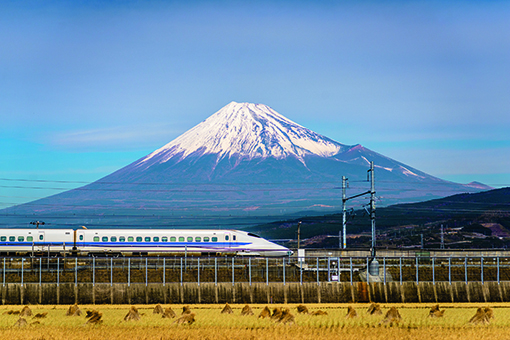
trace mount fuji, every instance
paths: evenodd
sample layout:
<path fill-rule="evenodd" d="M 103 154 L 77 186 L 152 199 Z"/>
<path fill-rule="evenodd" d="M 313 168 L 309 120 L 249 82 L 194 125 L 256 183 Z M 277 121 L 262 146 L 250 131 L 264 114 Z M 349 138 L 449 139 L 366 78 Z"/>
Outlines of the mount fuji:
<path fill-rule="evenodd" d="M 341 209 L 341 177 L 346 176 L 351 184 L 347 196 L 366 191 L 369 185 L 366 181 L 370 162 L 375 162 L 376 193 L 380 200 L 378 204 L 387 205 L 395 203 L 414 202 L 466 192 L 475 192 L 491 188 L 477 183 L 465 185 L 439 179 L 359 145 L 345 145 L 323 136 L 293 122 L 265 105 L 259 104 L 231 102 L 202 122 L 167 144 L 148 155 L 101 179 L 88 185 L 29 203 L 5 209 L 0 216 L 14 225 L 26 225 L 27 219 L 37 217 L 55 225 L 178 226 L 210 226 L 234 224 L 238 227 L 239 217 L 249 224 L 256 220 L 306 211 L 336 212 Z M 363 197 L 353 204 L 364 205 Z"/>

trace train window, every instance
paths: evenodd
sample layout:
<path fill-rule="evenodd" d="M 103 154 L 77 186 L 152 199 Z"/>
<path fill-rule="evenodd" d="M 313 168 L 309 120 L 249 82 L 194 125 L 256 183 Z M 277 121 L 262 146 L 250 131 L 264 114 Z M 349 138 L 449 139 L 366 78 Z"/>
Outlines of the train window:
<path fill-rule="evenodd" d="M 142 237 L 138 236 L 137 238 L 136 236 L 136 241 L 138 242 L 142 242 Z"/>
<path fill-rule="evenodd" d="M 179 242 L 184 242 L 185 240 L 186 239 L 182 236 L 179 237 Z"/>
<path fill-rule="evenodd" d="M 191 236 L 187 237 L 187 242 L 193 242 L 193 237 L 189 237 Z"/>
<path fill-rule="evenodd" d="M 162 237 L 161 241 L 164 242 L 168 242 L 168 237 Z"/>
<path fill-rule="evenodd" d="M 225 235 L 225 240 L 228 241 L 229 240 L 229 236 L 227 235 Z"/>
<path fill-rule="evenodd" d="M 233 235 L 233 241 L 236 241 L 236 235 Z"/>
<path fill-rule="evenodd" d="M 218 241 L 217 237 L 212 237 L 212 242 L 217 242 Z"/>
<path fill-rule="evenodd" d="M 94 236 L 93 241 L 95 242 L 99 242 L 99 237 L 98 236 Z"/>
<path fill-rule="evenodd" d="M 201 242 L 201 237 L 195 237 L 195 242 Z"/>
<path fill-rule="evenodd" d="M 27 241 L 32 242 L 33 241 L 33 237 L 31 236 L 27 236 Z"/>
<path fill-rule="evenodd" d="M 153 242 L 159 242 L 159 237 L 153 237 Z"/>
<path fill-rule="evenodd" d="M 0 242 L 1 240 L 2 242 L 7 240 L 7 237 L 5 236 L 1 236 L 0 238 Z"/>
<path fill-rule="evenodd" d="M 10 236 L 9 239 L 9 241 L 12 241 L 10 242 L 15 241 L 15 236 Z"/>
<path fill-rule="evenodd" d="M 204 237 L 203 240 L 205 242 L 209 242 L 210 240 L 210 238 L 208 237 Z"/>
<path fill-rule="evenodd" d="M 151 240 L 151 238 L 149 237 L 145 237 L 145 242 L 150 242 Z"/>
<path fill-rule="evenodd" d="M 112 236 L 110 239 L 111 242 L 116 242 L 117 241 L 117 237 L 116 236 Z"/>
<path fill-rule="evenodd" d="M 128 242 L 133 242 L 134 241 L 134 237 L 133 236 L 129 236 L 128 238 Z"/>
<path fill-rule="evenodd" d="M 24 240 L 24 236 L 18 236 L 18 240 L 19 242 L 23 242 Z"/>
<path fill-rule="evenodd" d="M 44 239 L 44 235 L 42 234 L 40 235 L 39 236 L 39 240 L 43 240 Z"/>
<path fill-rule="evenodd" d="M 103 236 L 102 238 L 102 242 L 108 242 L 108 237 L 107 236 Z"/>
<path fill-rule="evenodd" d="M 119 242 L 125 242 L 126 240 L 124 236 L 120 236 L 119 238 Z"/>
<path fill-rule="evenodd" d="M 261 237 L 257 235 L 252 233 L 248 233 L 247 235 L 252 237 L 261 238 Z"/>
<path fill-rule="evenodd" d="M 176 237 L 171 237 L 170 240 L 172 242 L 176 242 Z"/>
<path fill-rule="evenodd" d="M 79 240 L 82 241 L 83 241 L 84 237 L 83 235 L 79 235 Z"/>

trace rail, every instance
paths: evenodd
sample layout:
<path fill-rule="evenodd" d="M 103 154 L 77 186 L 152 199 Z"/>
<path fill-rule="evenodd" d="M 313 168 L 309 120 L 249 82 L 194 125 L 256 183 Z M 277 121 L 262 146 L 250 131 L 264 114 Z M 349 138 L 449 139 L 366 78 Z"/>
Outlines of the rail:
<path fill-rule="evenodd" d="M 3 285 L 17 283 L 22 285 L 38 283 L 75 284 L 87 283 L 98 284 L 158 284 L 195 282 L 199 285 L 203 283 L 253 283 L 257 282 L 266 283 L 315 282 L 319 285 L 328 282 L 349 282 L 353 284 L 357 282 L 417 282 L 493 282 L 510 281 L 510 257 L 441 257 L 417 256 L 415 257 L 376 257 L 374 262 L 370 257 L 313 257 L 267 258 L 233 257 L 96 257 L 89 258 L 63 257 L 0 257 L 0 279 Z"/>

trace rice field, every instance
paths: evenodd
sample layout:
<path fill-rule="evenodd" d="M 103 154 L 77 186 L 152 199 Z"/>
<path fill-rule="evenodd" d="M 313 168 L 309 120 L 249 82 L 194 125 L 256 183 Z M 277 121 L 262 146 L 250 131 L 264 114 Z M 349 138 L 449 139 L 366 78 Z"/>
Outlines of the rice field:
<path fill-rule="evenodd" d="M 0 306 L 0 338 L 12 340 L 19 339 L 55 340 L 64 339 L 95 339 L 99 340 L 154 339 L 232 339 L 307 340 L 330 339 L 418 339 L 435 340 L 460 339 L 465 340 L 491 338 L 495 340 L 510 338 L 510 303 L 476 304 L 440 304 L 441 309 L 445 309 L 444 318 L 429 318 L 428 313 L 433 304 L 381 304 L 383 315 L 372 316 L 366 314 L 369 304 L 305 304 L 310 313 L 319 310 L 325 311 L 328 315 L 316 316 L 297 313 L 297 305 L 268 305 L 271 310 L 276 307 L 288 308 L 295 317 L 295 323 L 290 325 L 279 324 L 267 319 L 259 319 L 258 315 L 266 305 L 252 304 L 253 316 L 241 316 L 241 310 L 245 304 L 232 304 L 233 314 L 221 314 L 224 305 L 189 305 L 195 316 L 196 322 L 190 325 L 177 325 L 174 319 L 163 318 L 158 314 L 153 314 L 154 305 L 136 305 L 141 316 L 141 321 L 123 321 L 131 306 L 127 305 L 79 305 L 84 315 L 79 317 L 65 316 L 69 306 L 29 306 L 34 314 L 47 312 L 47 317 L 40 319 L 26 317 L 28 325 L 22 328 L 14 327 L 20 315 L 6 314 L 9 310 L 20 311 L 23 306 Z M 494 316 L 489 325 L 474 325 L 467 323 L 479 307 L 490 306 L 494 312 Z M 379 324 L 390 307 L 396 307 L 403 319 L 397 324 L 389 325 Z M 86 325 L 85 311 L 94 309 L 101 312 L 103 323 L 98 325 Z M 346 319 L 348 305 L 354 307 L 359 317 L 352 319 Z M 161 307 L 171 307 L 179 317 L 183 305 L 174 304 Z"/>

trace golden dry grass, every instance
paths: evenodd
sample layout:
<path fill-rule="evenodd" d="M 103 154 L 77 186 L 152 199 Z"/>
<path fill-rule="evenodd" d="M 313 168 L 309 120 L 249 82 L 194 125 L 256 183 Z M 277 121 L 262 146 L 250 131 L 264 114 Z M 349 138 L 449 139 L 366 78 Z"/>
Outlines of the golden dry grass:
<path fill-rule="evenodd" d="M 20 315 L 1 314 L 2 312 L 21 308 L 17 306 L 0 306 L 0 337 L 11 340 L 24 339 L 53 340 L 68 339 L 72 340 L 135 339 L 195 339 L 199 340 L 214 339 L 268 339 L 273 340 L 300 339 L 379 339 L 383 338 L 402 339 L 444 340 L 473 338 L 479 339 L 490 338 L 494 340 L 507 339 L 510 326 L 510 304 L 498 303 L 492 304 L 441 304 L 441 308 L 447 311 L 443 318 L 428 318 L 429 312 L 433 304 L 381 304 L 381 310 L 386 314 L 391 307 L 397 308 L 402 319 L 398 324 L 388 325 L 380 324 L 384 317 L 359 313 L 357 318 L 349 319 L 345 317 L 347 306 L 360 310 L 366 310 L 369 304 L 305 304 L 309 309 L 325 311 L 329 314 L 319 318 L 304 314 L 294 315 L 294 321 L 291 325 L 257 317 L 266 305 L 251 305 L 254 316 L 241 316 L 241 311 L 245 304 L 231 304 L 234 313 L 227 318 L 220 313 L 224 305 L 190 305 L 195 317 L 195 322 L 190 325 L 174 323 L 175 319 L 168 319 L 152 313 L 155 305 L 137 305 L 138 311 L 146 315 L 138 322 L 124 322 L 123 319 L 130 307 L 126 305 L 107 305 L 81 306 L 85 310 L 97 310 L 102 313 L 103 323 L 98 325 L 85 325 L 86 320 L 84 316 L 71 318 L 65 316 L 68 306 L 30 306 L 34 313 L 48 313 L 45 319 L 39 319 L 40 324 L 34 323 L 31 317 L 27 317 L 28 325 L 22 328 L 14 327 Z M 491 306 L 494 316 L 489 325 L 473 325 L 468 322 L 479 307 Z M 279 305 L 270 305 L 271 309 L 277 307 L 296 311 L 297 304 Z M 164 308 L 182 309 L 182 305 L 166 304 Z"/>

